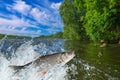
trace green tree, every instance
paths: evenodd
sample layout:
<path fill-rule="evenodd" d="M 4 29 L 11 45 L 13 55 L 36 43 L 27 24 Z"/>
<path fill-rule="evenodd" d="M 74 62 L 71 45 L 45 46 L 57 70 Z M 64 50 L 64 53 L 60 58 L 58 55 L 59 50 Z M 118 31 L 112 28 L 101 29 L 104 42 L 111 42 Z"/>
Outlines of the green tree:
<path fill-rule="evenodd" d="M 103 35 L 106 30 L 106 26 L 104 26 L 106 19 L 108 14 L 105 12 L 104 14 L 104 8 L 106 8 L 107 4 L 106 6 L 107 2 L 106 4 L 105 0 L 85 0 L 85 5 L 84 3 L 86 10 L 85 22 L 84 26 L 87 34 L 90 38 L 91 40 L 95 41 L 100 40 L 103 36 Z"/>
<path fill-rule="evenodd" d="M 83 25 L 85 29 L 86 33 L 90 38 L 91 40 L 96 41 L 103 39 L 107 41 L 120 39 L 120 0 L 74 0 L 74 6 L 76 6 L 78 11 L 81 12 L 84 10 L 85 12 L 85 16 L 81 17 L 80 16 L 80 20 L 83 20 L 84 24 Z"/>
<path fill-rule="evenodd" d="M 82 26 L 82 22 L 79 20 L 80 18 L 79 12 L 76 11 L 78 10 L 74 7 L 73 2 L 72 0 L 64 0 L 64 1 L 60 7 L 60 14 L 61 14 L 64 25 L 64 30 L 63 37 L 69 39 L 80 39 L 85 38 L 85 31 L 83 27 Z"/>
<path fill-rule="evenodd" d="M 80 39 L 84 38 L 88 36 L 91 40 L 96 41 L 103 40 L 110 41 L 119 40 L 120 38 L 120 0 L 64 0 L 60 8 L 60 13 L 62 17 L 64 24 L 64 32 L 63 34 L 64 38 L 75 39 Z"/>

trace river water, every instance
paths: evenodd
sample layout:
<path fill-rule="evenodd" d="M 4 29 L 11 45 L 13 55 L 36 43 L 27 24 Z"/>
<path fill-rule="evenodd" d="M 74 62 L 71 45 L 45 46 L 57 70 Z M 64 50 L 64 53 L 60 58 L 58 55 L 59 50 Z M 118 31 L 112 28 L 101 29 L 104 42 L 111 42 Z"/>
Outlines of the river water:
<path fill-rule="evenodd" d="M 0 80 L 120 80 L 120 46 L 116 44 L 116 45 L 113 44 L 108 46 L 104 48 L 97 47 L 99 46 L 94 46 L 93 43 L 88 42 L 84 41 L 78 41 L 64 40 L 60 39 L 58 40 L 56 39 L 52 40 L 48 40 L 30 39 L 32 40 L 24 39 L 8 39 L 4 38 L 0 40 Z M 65 65 L 63 66 L 64 65 L 57 67 L 53 67 L 49 73 L 45 77 L 41 77 L 39 73 L 35 72 L 35 70 L 34 66 L 29 66 L 32 68 L 23 70 L 18 74 L 15 74 L 15 71 L 9 67 L 10 61 L 13 60 L 19 63 L 29 60 L 34 59 L 31 57 L 35 54 L 32 54 L 36 52 L 39 53 L 41 55 L 45 55 L 57 53 L 62 52 L 67 50 L 74 50 L 76 55 L 72 60 Z M 45 66 L 44 64 L 43 67 Z M 32 74 L 31 72 L 32 69 Z M 17 59 L 16 57 L 17 55 Z"/>
<path fill-rule="evenodd" d="M 108 47 L 102 48 L 101 48 L 98 46 L 94 46 L 93 43 L 82 41 L 83 42 L 79 41 L 66 41 L 66 45 L 65 43 L 66 48 L 71 50 L 75 50 L 76 56 L 72 61 L 68 63 L 69 66 L 73 66 L 74 67 L 69 69 L 67 74 L 70 80 L 99 80 L 120 80 L 120 46 L 116 44 L 117 45 L 112 44 L 107 46 Z"/>

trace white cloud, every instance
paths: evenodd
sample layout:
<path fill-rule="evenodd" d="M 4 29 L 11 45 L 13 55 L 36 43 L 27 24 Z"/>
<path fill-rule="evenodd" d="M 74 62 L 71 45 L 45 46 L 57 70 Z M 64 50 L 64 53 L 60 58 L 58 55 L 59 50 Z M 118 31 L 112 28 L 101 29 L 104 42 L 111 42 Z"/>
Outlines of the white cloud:
<path fill-rule="evenodd" d="M 23 31 L 24 31 L 28 28 L 25 27 L 20 30 Z"/>
<path fill-rule="evenodd" d="M 18 30 L 6 28 L 0 28 L 0 33 L 4 34 L 15 35 L 30 36 L 36 36 L 40 35 L 40 30 L 37 31 L 39 32 L 34 31 L 30 31 L 22 30 Z"/>
<path fill-rule="evenodd" d="M 53 3 L 51 4 L 51 8 L 56 9 L 54 10 L 58 10 L 61 4 L 61 2 L 57 3 Z"/>
<path fill-rule="evenodd" d="M 30 14 L 32 17 L 33 18 L 39 23 L 46 26 L 53 27 L 59 27 L 63 26 L 62 22 L 61 21 L 60 16 L 58 12 L 59 11 L 55 11 L 51 12 L 50 10 L 47 10 L 44 8 L 43 7 L 41 11 L 40 9 L 36 7 L 37 8 L 33 8 L 30 13 Z"/>
<path fill-rule="evenodd" d="M 31 8 L 31 6 L 27 4 L 23 1 L 19 0 L 17 0 L 13 5 L 13 9 L 23 14 L 23 15 L 27 15 Z"/>
<path fill-rule="evenodd" d="M 59 31 L 59 30 L 54 29 L 56 28 L 50 28 L 52 29 L 47 29 L 47 31 L 51 34 L 53 34 Z"/>
<path fill-rule="evenodd" d="M 0 26 L 3 27 L 1 26 L 5 27 L 5 26 L 10 28 L 14 27 L 14 28 L 19 26 L 20 27 L 31 27 L 38 28 L 36 25 L 32 24 L 31 24 L 29 20 L 25 20 L 24 18 L 19 18 L 15 16 L 12 15 L 11 17 L 9 16 L 11 19 L 1 18 L 0 19 Z"/>
<path fill-rule="evenodd" d="M 47 0 L 45 0 L 41 1 L 41 5 L 34 3 L 36 6 L 33 7 L 33 2 L 31 6 L 31 4 L 27 4 L 25 1 L 21 0 L 13 0 L 16 1 L 12 4 L 6 4 L 6 9 L 13 14 L 9 15 L 11 14 L 8 15 L 0 13 L 0 33 L 4 33 L 8 34 L 6 33 L 12 34 L 33 35 L 38 35 L 42 33 L 44 31 L 38 30 L 37 29 L 43 28 L 42 27 L 38 25 L 43 25 L 48 27 L 48 30 L 46 28 L 45 31 L 49 31 L 47 32 L 49 33 L 53 33 L 58 31 L 60 31 L 55 28 L 59 28 L 64 26 L 63 25 L 60 18 L 59 11 L 60 10 L 58 10 L 61 4 L 62 3 L 52 3 Z M 21 15 L 18 17 L 18 15 L 14 15 L 17 13 L 15 12 L 19 12 Z M 29 31 L 29 28 L 34 28 L 37 30 L 35 31 L 30 29 Z M 20 17 L 21 17 L 23 18 L 18 18 Z M 44 4 L 45 3 L 47 4 Z"/>
<path fill-rule="evenodd" d="M 43 25 L 48 25 L 48 19 L 49 15 L 48 14 L 47 15 L 45 11 L 41 11 L 37 8 L 33 8 L 30 13 L 31 16 L 39 23 Z"/>
<path fill-rule="evenodd" d="M 23 14 L 24 15 L 29 14 L 27 16 L 34 19 L 34 21 L 35 19 L 37 23 L 40 24 L 47 26 L 56 27 L 58 27 L 62 25 L 62 21 L 61 23 L 60 18 L 58 18 L 59 15 L 60 17 L 59 12 L 58 10 L 61 4 L 61 2 L 57 3 L 50 3 L 47 1 L 42 1 L 45 3 L 50 6 L 46 6 L 46 8 L 45 8 L 41 6 L 37 7 L 39 6 L 34 7 L 34 8 L 30 5 L 26 4 L 24 1 L 20 0 L 19 1 L 15 1 L 17 2 L 13 5 L 12 9 L 17 11 Z M 49 9 L 54 9 L 52 11 Z"/>
<path fill-rule="evenodd" d="M 36 33 L 40 34 L 41 32 L 41 30 L 38 30 Z"/>

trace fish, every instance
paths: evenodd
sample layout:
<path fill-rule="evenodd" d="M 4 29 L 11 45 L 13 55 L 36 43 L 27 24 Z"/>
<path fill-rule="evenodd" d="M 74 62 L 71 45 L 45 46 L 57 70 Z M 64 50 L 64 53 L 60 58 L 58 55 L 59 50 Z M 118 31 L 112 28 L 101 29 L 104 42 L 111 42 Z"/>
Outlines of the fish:
<path fill-rule="evenodd" d="M 30 64 L 31 63 L 40 58 L 42 56 L 38 53 L 34 52 L 34 53 L 30 55 L 33 55 L 31 59 L 31 56 L 26 57 L 26 59 L 24 58 L 23 60 L 21 56 L 21 60 L 20 58 L 18 59 L 16 58 L 11 60 L 9 66 L 18 66 L 18 67 Z M 30 58 L 30 59 L 29 60 L 29 58 Z M 25 59 L 25 60 L 24 61 L 24 59 Z"/>
<path fill-rule="evenodd" d="M 29 78 L 25 80 L 32 80 L 30 79 L 35 80 L 43 80 L 49 76 L 50 77 L 52 77 L 53 73 L 57 70 L 59 70 L 58 68 L 62 67 L 63 66 L 75 57 L 75 55 L 74 51 L 65 51 L 67 52 L 63 52 L 52 54 L 47 55 L 39 57 L 38 59 L 32 62 L 22 65 L 11 65 L 10 67 L 14 69 L 14 74 L 13 78 L 16 77 L 17 77 L 18 80 L 21 80 L 26 77 Z"/>
<path fill-rule="evenodd" d="M 47 73 L 49 67 L 49 70 L 52 66 L 60 64 L 64 65 L 72 59 L 73 59 L 75 55 L 74 51 L 66 51 L 68 52 L 64 52 L 52 54 L 44 56 L 42 56 L 33 61 L 23 65 L 9 65 L 9 67 L 11 67 L 15 69 L 15 70 L 18 69 L 24 69 L 28 66 L 32 64 L 36 67 L 34 68 L 38 68 L 38 66 L 40 70 L 38 70 L 39 73 L 39 71 L 43 73 L 43 75 Z M 43 65 L 45 66 L 42 66 Z"/>

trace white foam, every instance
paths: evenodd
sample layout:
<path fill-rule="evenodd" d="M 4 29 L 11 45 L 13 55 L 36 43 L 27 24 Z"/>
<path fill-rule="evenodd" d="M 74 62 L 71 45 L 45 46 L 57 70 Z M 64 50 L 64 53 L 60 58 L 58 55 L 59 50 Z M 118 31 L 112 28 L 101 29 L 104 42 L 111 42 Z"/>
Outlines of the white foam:
<path fill-rule="evenodd" d="M 12 80 L 12 75 L 13 77 L 14 70 L 8 67 L 9 63 L 9 61 L 5 58 L 2 56 L 0 56 L 0 80 Z M 1 54 L 1 53 L 0 52 L 0 54 Z"/>
<path fill-rule="evenodd" d="M 31 41 L 27 42 L 24 44 L 23 44 L 17 49 L 15 54 L 17 55 L 13 57 L 12 55 L 12 59 L 9 61 L 3 56 L 1 54 L 3 53 L 0 53 L 0 76 L 0 80 L 67 80 L 67 78 L 65 78 L 66 72 L 67 71 L 67 67 L 66 67 L 62 65 L 60 66 L 61 65 L 57 66 L 57 65 L 53 67 L 49 70 L 45 76 L 41 75 L 43 74 L 37 70 L 39 70 L 38 67 L 34 67 L 34 65 L 32 64 L 27 67 L 28 68 L 23 69 L 22 68 L 19 72 L 15 73 L 16 71 L 10 67 L 8 66 L 11 65 L 13 63 L 17 65 L 17 64 L 21 64 L 21 65 L 26 63 L 30 61 L 31 60 L 33 60 L 35 55 L 35 51 L 33 50 L 38 46 L 35 46 L 31 45 L 31 42 L 29 42 Z M 45 45 L 41 44 L 39 44 L 39 47 L 41 47 L 41 49 L 44 48 L 44 50 L 48 50 L 51 51 L 45 47 L 47 45 L 43 44 Z M 45 66 L 46 65 L 42 65 L 43 69 Z M 52 54 L 52 51 L 51 52 Z"/>
<path fill-rule="evenodd" d="M 62 65 L 63 64 L 59 65 L 56 65 L 50 68 L 44 76 L 42 72 L 40 69 L 39 71 L 40 67 L 44 69 L 45 68 L 49 67 L 49 64 L 47 67 L 47 65 L 43 63 L 39 68 L 39 66 L 37 67 L 36 68 L 34 64 L 32 64 L 28 66 L 24 69 L 21 70 L 14 75 L 14 78 L 18 78 L 20 80 L 67 80 L 67 78 L 65 78 L 66 73 L 68 68 Z"/>
<path fill-rule="evenodd" d="M 38 71 L 38 68 L 34 67 L 34 65 L 33 64 L 24 69 L 22 69 L 17 73 L 15 75 L 15 71 L 11 68 L 7 66 L 9 66 L 9 61 L 5 58 L 2 56 L 0 58 L 0 66 L 1 64 L 0 69 L 0 80 L 67 80 L 67 78 L 65 78 L 66 73 L 68 68 L 62 65 L 60 66 L 61 65 L 57 66 L 57 65 L 51 68 L 49 72 L 46 72 L 48 73 L 44 76 L 42 76 L 42 73 Z M 44 64 L 43 67 L 45 66 Z"/>
<path fill-rule="evenodd" d="M 21 45 L 17 50 L 15 53 L 16 56 L 14 57 L 10 60 L 12 66 L 13 65 L 23 65 L 33 61 L 41 56 L 40 55 L 40 54 L 34 51 L 35 47 L 31 45 L 31 44 L 30 40 L 29 42 L 25 42 L 27 43 Z"/>

